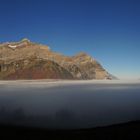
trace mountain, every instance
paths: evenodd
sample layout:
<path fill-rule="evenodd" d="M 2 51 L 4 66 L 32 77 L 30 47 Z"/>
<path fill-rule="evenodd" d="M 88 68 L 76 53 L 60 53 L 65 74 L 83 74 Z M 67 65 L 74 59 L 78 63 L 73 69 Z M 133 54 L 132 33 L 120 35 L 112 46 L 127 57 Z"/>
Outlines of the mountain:
<path fill-rule="evenodd" d="M 31 41 L 27 39 L 24 39 L 18 42 L 8 42 L 0 44 L 0 79 L 2 80 L 17 79 L 86 79 L 113 79 L 113 76 L 106 71 L 101 65 L 101 64 L 87 54 L 83 52 L 79 53 L 76 55 L 71 57 L 63 55 L 59 53 L 53 52 L 47 45 L 43 45 L 38 43 L 31 42 Z"/>

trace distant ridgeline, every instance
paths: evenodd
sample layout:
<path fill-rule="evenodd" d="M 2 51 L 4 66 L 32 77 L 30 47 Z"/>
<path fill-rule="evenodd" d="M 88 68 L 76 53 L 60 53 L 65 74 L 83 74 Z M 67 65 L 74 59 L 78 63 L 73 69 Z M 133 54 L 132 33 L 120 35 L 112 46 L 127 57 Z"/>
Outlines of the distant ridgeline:
<path fill-rule="evenodd" d="M 2 80 L 19 79 L 86 79 L 114 79 L 115 77 L 110 74 L 94 59 L 90 56 L 85 53 L 82 52 L 74 56 L 70 57 L 51 51 L 49 47 L 45 45 L 34 43 L 27 39 L 24 39 L 19 42 L 8 42 L 1 44 L 0 45 L 0 79 Z"/>

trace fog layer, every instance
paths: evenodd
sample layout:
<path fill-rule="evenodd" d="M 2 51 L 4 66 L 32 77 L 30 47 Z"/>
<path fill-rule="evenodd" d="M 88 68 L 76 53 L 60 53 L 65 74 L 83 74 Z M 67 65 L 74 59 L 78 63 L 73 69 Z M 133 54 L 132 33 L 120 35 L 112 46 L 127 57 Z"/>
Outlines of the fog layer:
<path fill-rule="evenodd" d="M 140 119 L 140 82 L 119 81 L 95 81 L 91 80 L 87 81 L 47 81 L 42 81 L 0 81 L 0 123 L 9 123 L 23 125 L 36 126 L 50 128 L 86 128 L 106 125 Z"/>

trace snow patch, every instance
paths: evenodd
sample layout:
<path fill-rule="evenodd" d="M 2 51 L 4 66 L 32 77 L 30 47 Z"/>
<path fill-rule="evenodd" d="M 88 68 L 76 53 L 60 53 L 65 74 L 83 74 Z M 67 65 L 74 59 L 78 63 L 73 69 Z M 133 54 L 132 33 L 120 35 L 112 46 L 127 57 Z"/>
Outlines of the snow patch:
<path fill-rule="evenodd" d="M 8 45 L 8 47 L 9 47 L 13 49 L 14 49 L 18 46 L 14 45 Z"/>

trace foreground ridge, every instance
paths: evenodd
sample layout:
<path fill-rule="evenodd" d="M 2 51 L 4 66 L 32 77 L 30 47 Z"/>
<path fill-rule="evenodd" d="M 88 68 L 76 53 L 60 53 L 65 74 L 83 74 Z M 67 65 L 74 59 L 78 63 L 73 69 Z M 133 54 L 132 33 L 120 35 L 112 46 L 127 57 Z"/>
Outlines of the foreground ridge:
<path fill-rule="evenodd" d="M 139 134 L 140 125 L 140 121 L 131 121 L 133 122 L 129 122 L 108 126 L 100 127 L 88 129 L 70 130 L 52 130 L 40 128 L 36 128 L 21 126 L 4 125 L 0 124 L 0 132 L 1 130 L 0 137 L 4 139 L 13 137 L 15 139 L 19 139 L 19 137 L 24 139 L 28 137 L 28 138 L 35 139 L 40 139 L 45 138 L 51 140 L 55 139 L 59 140 L 63 139 L 72 140 L 70 139 L 77 140 L 85 140 L 89 139 L 100 140 L 104 139 L 107 140 L 124 140 L 122 139 L 128 140 L 132 140 L 130 139 L 136 140 L 140 138 L 140 132 Z"/>

